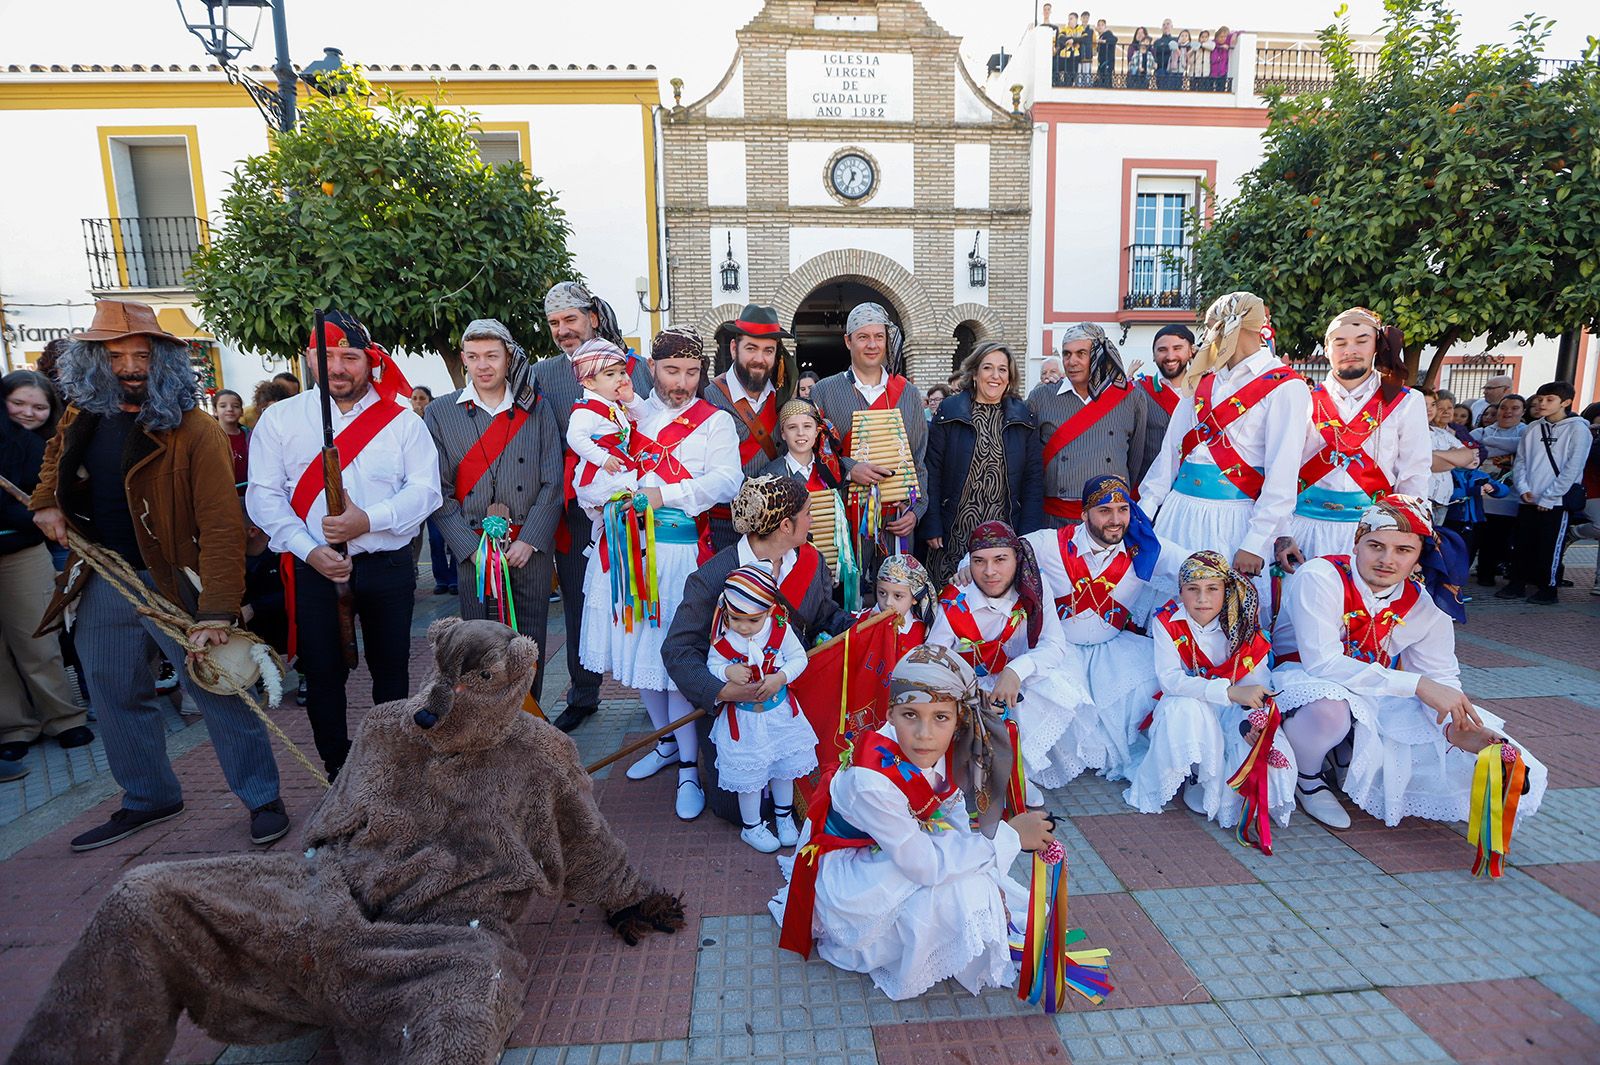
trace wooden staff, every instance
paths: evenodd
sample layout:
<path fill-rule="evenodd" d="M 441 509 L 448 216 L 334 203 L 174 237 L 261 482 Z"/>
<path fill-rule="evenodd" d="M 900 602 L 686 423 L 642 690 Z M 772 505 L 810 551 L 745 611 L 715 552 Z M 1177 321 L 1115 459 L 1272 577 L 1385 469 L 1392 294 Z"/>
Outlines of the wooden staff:
<path fill-rule="evenodd" d="M 342 480 L 342 468 L 332 425 L 331 398 L 329 390 L 327 352 L 324 311 L 318 309 L 315 319 L 317 366 L 323 436 L 321 459 L 325 483 L 326 514 L 337 517 L 346 511 L 346 497 Z M 356 667 L 358 659 L 355 626 L 353 590 L 349 581 L 334 582 L 336 598 L 341 651 L 344 663 L 349 667 Z M 343 542 L 329 545 L 342 556 L 348 558 L 348 545 Z"/>
<path fill-rule="evenodd" d="M 661 738 L 681 727 L 706 715 L 705 709 L 696 709 L 683 717 L 644 737 L 622 748 L 608 756 L 586 767 L 586 771 L 592 774 L 622 758 L 653 744 Z"/>

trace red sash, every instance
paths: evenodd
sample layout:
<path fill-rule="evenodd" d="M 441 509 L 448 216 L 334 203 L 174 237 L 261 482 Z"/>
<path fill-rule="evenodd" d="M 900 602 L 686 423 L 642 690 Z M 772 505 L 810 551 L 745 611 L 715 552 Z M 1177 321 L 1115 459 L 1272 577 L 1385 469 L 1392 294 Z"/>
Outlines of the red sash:
<path fill-rule="evenodd" d="M 1194 397 L 1196 424 L 1183 436 L 1180 447 L 1180 462 L 1203 443 L 1207 446 L 1212 458 L 1223 474 L 1241 492 L 1253 500 L 1259 498 L 1264 481 L 1264 476 L 1242 460 L 1226 435 L 1226 429 L 1281 385 L 1301 378 L 1289 367 L 1277 367 L 1252 380 L 1218 406 L 1212 406 L 1211 397 L 1216 378 L 1214 373 L 1208 373 L 1201 378 Z"/>
<path fill-rule="evenodd" d="M 1164 411 L 1170 416 L 1175 410 L 1180 400 L 1179 392 L 1169 385 L 1165 386 L 1159 385 L 1153 376 L 1141 376 L 1138 380 L 1138 384 L 1147 395 L 1161 406 Z"/>
<path fill-rule="evenodd" d="M 575 487 L 589 485 L 601 468 L 579 459 L 575 452 L 568 452 L 567 456 L 573 466 L 573 472 L 568 479 L 566 493 L 575 499 Z M 596 438 L 593 442 L 632 468 L 633 460 L 624 445 L 620 431 Z M 574 410 L 583 409 L 606 419 L 609 424 L 615 425 L 613 411 L 607 404 L 596 400 L 583 400 L 574 405 Z"/>
<path fill-rule="evenodd" d="M 458 503 L 463 503 L 476 485 L 503 453 L 513 437 L 529 420 L 528 411 L 514 405 L 502 416 L 493 416 L 489 427 L 480 437 L 476 445 L 470 449 L 457 467 L 454 491 L 454 496 Z"/>
<path fill-rule="evenodd" d="M 780 650 L 789 624 L 783 611 L 775 611 L 772 616 L 772 624 L 768 639 L 762 650 L 762 660 L 757 666 L 761 677 L 765 677 L 774 674 L 777 656 Z M 750 664 L 747 656 L 736 651 L 724 634 L 713 646 L 715 650 L 732 664 L 743 665 Z M 736 742 L 740 739 L 736 703 L 724 703 L 724 708 L 728 716 L 731 739 Z M 800 711 L 795 699 L 789 698 L 792 716 L 798 716 Z"/>
<path fill-rule="evenodd" d="M 791 878 L 780 938 L 780 947 L 809 958 L 814 942 L 813 928 L 816 884 L 821 858 L 832 851 L 873 846 L 874 840 L 831 811 L 831 786 L 837 767 L 826 770 L 814 791 L 807 816 L 811 828 L 808 843 L 797 852 Z M 942 805 L 957 789 L 946 771 L 946 786 L 942 792 L 935 792 L 920 769 L 910 762 L 894 740 L 878 732 L 866 738 L 851 769 L 878 772 L 901 790 L 911 814 L 925 825 L 935 818 Z"/>
<path fill-rule="evenodd" d="M 347 469 L 360 452 L 404 409 L 391 398 L 380 395 L 377 402 L 368 407 L 334 437 L 334 445 L 338 450 L 341 470 Z M 318 496 L 324 493 L 326 481 L 319 452 L 302 473 L 290 497 L 291 507 L 304 522 Z M 291 660 L 297 653 L 296 597 L 294 572 L 295 556 L 286 551 L 280 558 L 280 571 L 285 589 L 285 607 L 288 620 L 287 650 Z"/>
<path fill-rule="evenodd" d="M 1082 504 L 1081 499 L 1070 499 L 1048 496 L 1044 496 L 1043 501 L 1043 510 L 1049 516 L 1072 522 L 1078 522 L 1082 520 Z"/>
<path fill-rule="evenodd" d="M 746 438 L 740 441 L 740 465 L 745 465 L 752 461 L 758 451 L 764 453 L 769 460 L 777 458 L 780 451 L 773 435 L 777 428 L 777 404 L 775 394 L 759 414 L 755 414 L 747 397 L 742 395 L 735 401 L 725 378 L 718 377 L 715 384 L 730 403 L 736 416 L 747 430 Z"/>
<path fill-rule="evenodd" d="M 1187 620 L 1174 617 L 1181 602 L 1174 598 L 1156 612 L 1157 618 L 1170 637 L 1188 674 L 1208 679 L 1221 678 L 1237 683 L 1268 658 L 1270 645 L 1264 635 L 1258 629 L 1246 643 L 1221 663 L 1212 664 L 1194 639 Z"/>
<path fill-rule="evenodd" d="M 920 620 L 912 619 L 909 629 L 903 632 L 897 630 L 896 662 L 915 647 L 926 643 L 927 625 Z M 852 616 L 855 621 L 862 621 L 872 616 L 879 611 L 877 607 L 869 607 L 855 612 Z"/>
<path fill-rule="evenodd" d="M 791 613 L 797 612 L 819 569 L 824 563 L 820 553 L 811 543 L 803 543 L 796 550 L 796 561 L 787 574 L 779 583 L 779 592 L 787 611 Z"/>
<path fill-rule="evenodd" d="M 1319 383 L 1312 388 L 1313 423 L 1323 439 L 1323 447 L 1301 467 L 1298 488 L 1302 492 L 1335 468 L 1344 468 L 1360 489 L 1377 501 L 1393 491 L 1393 484 L 1364 445 L 1379 426 L 1400 403 L 1409 390 L 1402 389 L 1386 404 L 1381 387 L 1347 424 L 1340 415 L 1333 398 L 1323 383 Z"/>
<path fill-rule="evenodd" d="M 1129 628 L 1131 620 L 1130 610 L 1114 598 L 1115 589 L 1131 567 L 1131 557 L 1126 551 L 1114 557 L 1098 576 L 1091 576 L 1087 560 L 1079 553 L 1073 540 L 1075 527 L 1070 526 L 1057 530 L 1058 549 L 1070 583 L 1070 594 L 1055 599 L 1058 616 L 1063 620 L 1077 613 L 1089 612 L 1101 618 L 1107 625 L 1120 630 Z"/>
<path fill-rule="evenodd" d="M 1376 617 L 1369 612 L 1353 579 L 1350 555 L 1324 556 L 1336 568 L 1343 582 L 1344 655 L 1358 661 L 1373 662 L 1388 668 L 1392 659 L 1385 646 L 1394 629 L 1400 624 L 1419 599 L 1423 585 L 1421 579 L 1409 579 L 1396 602 L 1380 609 Z"/>
<path fill-rule="evenodd" d="M 1019 608 L 1013 610 L 1001 632 L 993 640 L 985 640 L 974 617 L 967 606 L 965 596 L 953 585 L 947 585 L 940 597 L 940 606 L 954 634 L 967 648 L 956 647 L 956 653 L 970 664 L 978 677 L 999 674 L 1008 664 L 1009 658 L 1004 646 L 1026 620 L 1026 613 Z"/>
<path fill-rule="evenodd" d="M 871 410 L 885 410 L 895 408 L 908 383 L 907 379 L 899 375 L 890 375 L 884 392 L 864 409 Z M 853 428 L 846 428 L 841 441 L 841 453 L 849 457 Z"/>
<path fill-rule="evenodd" d="M 1133 392 L 1131 385 L 1117 386 L 1113 385 L 1104 389 L 1101 394 L 1070 417 L 1055 430 L 1045 445 L 1043 453 L 1043 464 L 1047 469 L 1055 457 L 1080 436 L 1095 425 L 1119 403 Z"/>
<path fill-rule="evenodd" d="M 655 439 L 651 438 L 635 427 L 629 440 L 629 453 L 636 463 L 640 475 L 653 473 L 668 485 L 693 479 L 692 473 L 676 458 L 674 449 L 718 412 L 719 408 L 702 399 L 697 399 L 682 413 L 666 424 Z M 700 540 L 698 560 L 703 563 L 713 555 L 710 540 L 710 515 L 704 512 L 694 518 Z"/>

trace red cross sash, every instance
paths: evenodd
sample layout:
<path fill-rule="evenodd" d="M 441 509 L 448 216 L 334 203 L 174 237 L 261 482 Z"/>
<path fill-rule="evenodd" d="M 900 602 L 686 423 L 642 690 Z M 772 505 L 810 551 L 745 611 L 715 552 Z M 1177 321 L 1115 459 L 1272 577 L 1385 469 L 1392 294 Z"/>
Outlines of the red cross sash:
<path fill-rule="evenodd" d="M 770 633 L 762 651 L 762 660 L 756 667 L 763 678 L 777 672 L 775 665 L 788 625 L 786 617 L 781 610 L 773 613 Z M 743 665 L 751 664 L 747 656 L 735 650 L 724 634 L 713 646 L 715 650 L 732 664 Z M 740 739 L 736 704 L 726 702 L 723 707 L 728 716 L 731 739 L 736 742 Z M 794 699 L 790 698 L 791 716 L 799 716 L 800 710 Z"/>
<path fill-rule="evenodd" d="M 1374 662 L 1387 668 L 1392 660 L 1386 645 L 1394 629 L 1403 622 L 1407 614 L 1420 598 L 1423 585 L 1420 579 L 1409 579 L 1397 600 L 1379 610 L 1376 616 L 1369 612 L 1353 579 L 1350 555 L 1326 556 L 1339 573 L 1343 586 L 1342 618 L 1344 633 L 1344 654 L 1357 661 Z"/>
<path fill-rule="evenodd" d="M 666 424 L 653 439 L 635 427 L 629 440 L 629 452 L 641 476 L 652 472 L 666 484 L 674 484 L 693 479 L 693 475 L 676 456 L 675 451 L 678 446 L 717 413 L 719 408 L 702 399 L 698 399 L 683 412 Z M 714 553 L 710 545 L 710 514 L 702 513 L 694 518 L 699 535 L 699 561 L 703 563 Z"/>
<path fill-rule="evenodd" d="M 1064 620 L 1078 613 L 1088 612 L 1100 617 L 1107 625 L 1120 630 L 1127 629 L 1131 620 L 1130 610 L 1114 598 L 1115 590 L 1131 566 L 1131 556 L 1125 551 L 1116 555 L 1098 576 L 1091 575 L 1087 560 L 1078 550 L 1073 540 L 1074 525 L 1057 530 L 1058 550 L 1069 581 L 1070 593 L 1055 600 L 1058 617 Z"/>
<path fill-rule="evenodd" d="M 1176 389 L 1158 382 L 1153 376 L 1141 376 L 1138 380 L 1138 386 L 1170 416 L 1176 409 L 1180 401 L 1180 396 Z"/>
<path fill-rule="evenodd" d="M 1213 406 L 1211 397 L 1216 378 L 1214 373 L 1207 373 L 1200 381 L 1194 398 L 1196 423 L 1183 437 L 1180 447 L 1180 462 L 1202 444 L 1206 445 L 1212 458 L 1223 474 L 1241 492 L 1253 500 L 1259 498 L 1264 481 L 1263 475 L 1244 462 L 1226 435 L 1226 429 L 1283 384 L 1300 377 L 1289 367 L 1277 367 L 1252 380 L 1222 403 Z"/>
<path fill-rule="evenodd" d="M 1323 439 L 1323 447 L 1302 466 L 1299 475 L 1299 491 L 1315 485 L 1333 469 L 1342 468 L 1361 490 L 1376 500 L 1393 492 L 1392 482 L 1364 446 L 1381 424 L 1400 403 L 1409 390 L 1401 389 L 1388 403 L 1384 402 L 1383 390 L 1379 389 L 1348 423 L 1342 418 L 1332 396 L 1323 383 L 1319 383 L 1312 388 L 1313 424 Z"/>
<path fill-rule="evenodd" d="M 957 654 L 970 664 L 978 677 L 995 675 L 1007 667 L 1009 659 L 1005 646 L 1026 619 L 1026 613 L 1020 607 L 1012 611 L 1000 633 L 993 639 L 986 640 L 968 606 L 965 594 L 952 583 L 940 595 L 939 605 L 953 633 L 958 639 Z"/>
<path fill-rule="evenodd" d="M 1043 462 L 1046 469 L 1058 454 L 1096 424 L 1133 391 L 1131 385 L 1113 386 L 1104 389 L 1099 396 L 1081 408 L 1056 428 L 1045 445 L 1043 453 Z"/>
<path fill-rule="evenodd" d="M 778 584 L 782 605 L 788 613 L 793 614 L 797 612 L 824 561 L 818 549 L 810 543 L 803 543 L 796 550 L 796 560 L 789 572 Z"/>
<path fill-rule="evenodd" d="M 1194 639 L 1187 620 L 1174 617 L 1181 603 L 1174 598 L 1156 612 L 1156 617 L 1171 639 L 1188 674 L 1208 679 L 1221 678 L 1237 683 L 1267 659 L 1270 652 L 1270 645 L 1265 636 L 1257 629 L 1252 638 L 1221 663 L 1212 664 Z"/>
<path fill-rule="evenodd" d="M 506 413 L 492 417 L 490 426 L 481 436 L 476 446 L 469 449 L 457 468 L 453 495 L 458 503 L 464 503 L 481 478 L 491 469 L 515 435 L 530 419 L 527 411 L 514 405 Z"/>

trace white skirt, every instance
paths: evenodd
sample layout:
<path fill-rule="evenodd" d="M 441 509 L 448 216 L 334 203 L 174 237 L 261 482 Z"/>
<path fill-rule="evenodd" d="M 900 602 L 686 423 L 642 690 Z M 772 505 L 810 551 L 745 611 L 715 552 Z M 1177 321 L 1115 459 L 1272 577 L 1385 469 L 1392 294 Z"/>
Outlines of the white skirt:
<path fill-rule="evenodd" d="M 1021 700 L 1014 709 L 1026 778 L 1041 786 L 1055 786 L 1045 782 L 1050 778 L 1057 747 L 1076 752 L 1081 748 L 1098 766 L 1104 760 L 1104 745 L 1092 713 L 1088 712 L 1089 694 L 1078 678 L 1084 676 L 1083 668 L 1075 663 L 1067 663 L 1064 668 L 1047 673 L 1034 673 L 1020 687 Z M 979 686 L 985 693 L 993 690 L 995 676 L 979 677 Z M 1070 776 L 1075 776 L 1083 770 L 1079 763 Z"/>
<path fill-rule="evenodd" d="M 1141 740 L 1140 725 L 1155 706 L 1160 685 L 1155 673 L 1153 642 L 1150 638 L 1123 631 L 1103 643 L 1077 646 L 1088 674 L 1091 711 L 1098 719 L 1107 750 L 1099 768 L 1107 779 L 1127 779 L 1135 745 Z"/>
<path fill-rule="evenodd" d="M 909 880 L 876 846 L 834 851 L 823 857 L 817 880 L 813 925 L 819 957 L 840 969 L 868 974 L 885 996 L 898 1001 L 916 997 L 943 980 L 953 978 L 974 995 L 988 987 L 1013 987 L 1018 969 L 1010 954 L 1009 923 L 1025 928 L 1028 889 L 989 867 L 927 887 Z M 782 925 L 789 892 L 787 882 L 769 903 L 769 912 Z M 949 815 L 964 822 L 968 813 L 958 791 Z M 787 880 L 793 863 L 779 862 Z"/>
<path fill-rule="evenodd" d="M 637 690 L 676 691 L 662 663 L 661 647 L 679 603 L 687 577 L 698 568 L 698 546 L 657 543 L 658 594 L 660 598 L 660 627 L 636 620 L 631 634 L 625 630 L 618 613 L 614 619 L 609 573 L 603 571 L 597 555 L 598 544 L 590 546 L 584 589 L 584 611 L 580 645 L 580 660 L 586 668 L 611 675 L 620 684 Z"/>
<path fill-rule="evenodd" d="M 1347 555 L 1353 552 L 1356 523 L 1319 520 L 1292 513 L 1285 533 L 1294 539 L 1306 559 L 1333 555 Z"/>
<path fill-rule="evenodd" d="M 806 716 L 798 712 L 791 696 L 788 705 L 761 712 L 738 712 L 739 739 L 733 740 L 730 723 L 732 709 L 724 707 L 713 723 L 710 735 L 716 749 L 716 766 L 720 788 L 733 792 L 760 792 L 771 780 L 793 780 L 817 769 L 816 746 L 818 740 Z"/>
<path fill-rule="evenodd" d="M 1316 679 L 1293 663 L 1274 673 L 1274 682 L 1282 691 L 1276 702 L 1285 713 L 1322 698 L 1346 701 L 1353 718 L 1353 746 L 1341 786 L 1347 796 L 1369 814 L 1392 827 L 1408 816 L 1447 822 L 1468 820 L 1471 804 L 1470 790 L 1477 757 L 1449 745 L 1434 712 L 1415 697 L 1364 697 L 1330 681 Z M 1547 786 L 1547 767 L 1505 731 L 1505 720 L 1477 707 L 1484 725 L 1519 747 L 1527 767 L 1528 792 L 1519 800 L 1517 822 L 1537 812 Z M 1317 773 L 1322 767 L 1307 767 L 1302 772 Z"/>
<path fill-rule="evenodd" d="M 1129 805 L 1144 813 L 1159 813 L 1191 773 L 1196 775 L 1207 817 L 1228 828 L 1238 824 L 1244 801 L 1226 783 L 1250 751 L 1239 728 L 1249 712 L 1236 704 L 1221 709 L 1197 699 L 1168 696 L 1160 700 L 1123 797 Z M 1280 826 L 1286 826 L 1293 810 L 1296 773 L 1293 752 L 1280 728 L 1272 748 L 1283 755 L 1286 765 L 1268 771 L 1268 812 Z"/>

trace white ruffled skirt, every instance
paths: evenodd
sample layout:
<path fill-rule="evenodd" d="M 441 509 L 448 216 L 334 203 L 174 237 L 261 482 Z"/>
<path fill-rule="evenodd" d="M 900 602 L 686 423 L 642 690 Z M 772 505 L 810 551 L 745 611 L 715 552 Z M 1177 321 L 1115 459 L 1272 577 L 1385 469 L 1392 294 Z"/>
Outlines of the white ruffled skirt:
<path fill-rule="evenodd" d="M 760 792 L 771 780 L 794 780 L 817 768 L 816 745 L 818 741 L 810 722 L 803 713 L 793 712 L 795 705 L 791 696 L 788 705 L 761 712 L 738 711 L 739 739 L 734 740 L 731 733 L 731 710 L 725 707 L 713 723 L 710 735 L 716 749 L 716 765 L 719 787 L 731 792 Z"/>
<path fill-rule="evenodd" d="M 1067 663 L 1064 668 L 1047 673 L 1035 673 L 1022 684 L 1020 691 L 1022 698 L 1014 710 L 1026 777 L 1037 785 L 1049 787 L 1053 775 L 1070 769 L 1069 779 L 1084 770 L 1086 757 L 1096 766 L 1103 764 L 1105 744 L 1089 704 L 1089 693 L 1079 679 L 1085 672 L 1077 663 Z M 986 692 L 992 691 L 995 677 L 979 677 L 979 687 Z M 1057 757 L 1068 758 L 1064 766 Z"/>
<path fill-rule="evenodd" d="M 1293 537 L 1306 559 L 1333 555 L 1348 555 L 1353 552 L 1356 523 L 1317 520 L 1294 513 L 1290 515 L 1285 534 Z"/>
<path fill-rule="evenodd" d="M 598 542 L 589 549 L 584 588 L 584 612 L 580 646 L 580 660 L 587 669 L 610 674 L 619 684 L 638 690 L 676 691 L 662 663 L 661 647 L 679 603 L 687 577 L 698 568 L 698 547 L 692 544 L 657 544 L 658 593 L 660 598 L 660 627 L 635 621 L 632 634 L 625 630 L 619 612 L 614 613 L 609 573 L 603 571 L 597 554 Z"/>
<path fill-rule="evenodd" d="M 1143 739 L 1139 727 L 1155 706 L 1159 683 L 1155 673 L 1153 642 L 1150 638 L 1123 631 L 1102 644 L 1075 645 L 1087 673 L 1090 700 L 1088 712 L 1097 719 L 1106 749 L 1103 759 L 1097 767 L 1107 779 L 1127 779 L 1133 758 L 1133 749 Z"/>
<path fill-rule="evenodd" d="M 1226 783 L 1250 751 L 1239 728 L 1249 712 L 1236 705 L 1221 709 L 1197 699 L 1168 696 L 1157 702 L 1153 721 L 1138 749 L 1123 800 L 1142 813 L 1159 813 L 1191 773 L 1195 773 L 1207 816 L 1226 828 L 1238 824 L 1244 801 Z M 1294 807 L 1296 772 L 1293 752 L 1280 728 L 1272 748 L 1283 756 L 1284 765 L 1268 771 L 1268 812 L 1280 826 L 1286 825 Z"/>
<path fill-rule="evenodd" d="M 1448 822 L 1468 820 L 1471 803 L 1470 790 L 1477 757 L 1449 745 L 1434 712 L 1415 697 L 1364 697 L 1330 681 L 1315 678 L 1293 663 L 1274 673 L 1274 682 L 1282 692 L 1276 699 L 1284 714 L 1322 698 L 1346 701 L 1354 721 L 1348 768 L 1340 785 L 1347 796 L 1369 814 L 1394 827 L 1406 816 Z M 1517 823 L 1537 812 L 1547 788 L 1547 767 L 1505 731 L 1504 720 L 1478 707 L 1484 726 L 1506 737 L 1520 749 L 1527 767 L 1528 792 L 1518 802 Z M 1300 767 L 1306 774 L 1320 771 L 1319 767 Z"/>

